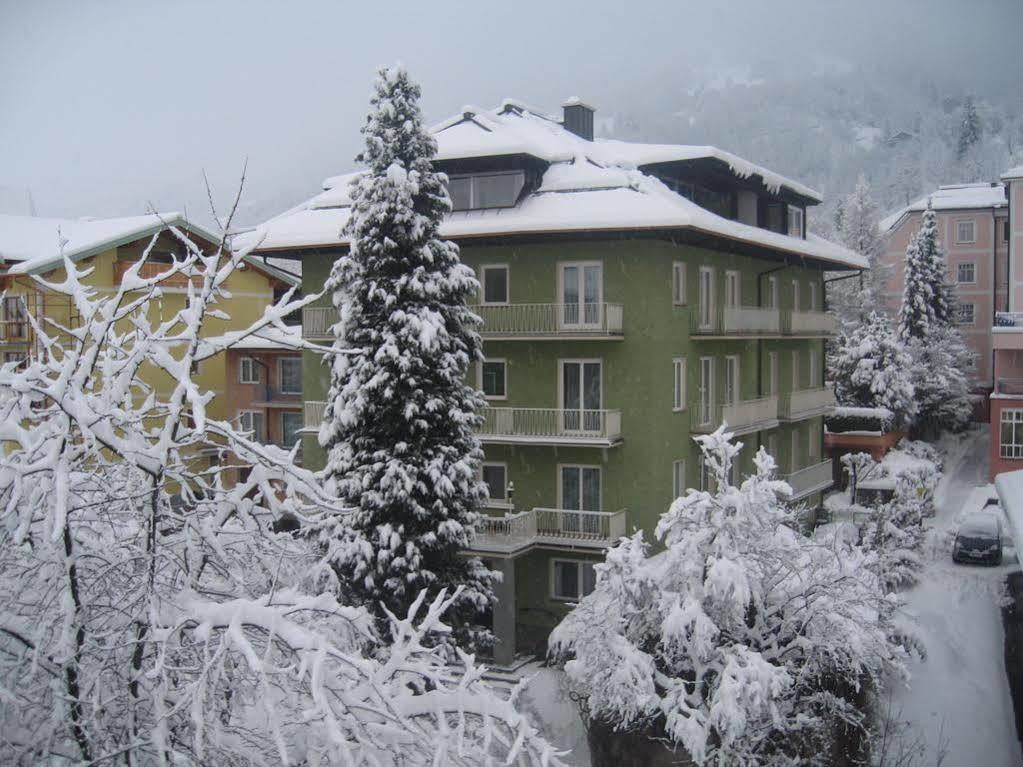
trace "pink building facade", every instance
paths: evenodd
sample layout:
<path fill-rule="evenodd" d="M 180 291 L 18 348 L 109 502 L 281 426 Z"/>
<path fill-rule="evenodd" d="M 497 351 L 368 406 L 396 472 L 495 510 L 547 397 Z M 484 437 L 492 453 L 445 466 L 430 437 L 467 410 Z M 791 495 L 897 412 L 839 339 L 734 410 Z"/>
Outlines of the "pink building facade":
<path fill-rule="evenodd" d="M 990 461 L 991 480 L 999 473 L 1023 469 L 1023 165 L 1007 171 L 1002 177 L 1008 202 L 1007 219 L 1009 255 L 1008 268 L 1009 301 L 1006 312 L 996 315 L 992 332 L 993 360 L 993 390 L 990 396 L 990 422 L 991 426 Z"/>
<path fill-rule="evenodd" d="M 936 213 L 940 244 L 946 255 L 949 282 L 953 287 L 960 330 L 975 354 L 976 368 L 973 390 L 986 396 L 994 390 L 993 349 L 993 330 L 996 313 L 1009 309 L 1009 248 L 1010 244 L 1009 205 L 1005 185 L 998 183 L 945 186 L 886 218 L 881 224 L 885 237 L 885 250 L 881 261 L 886 267 L 887 278 L 883 293 L 885 308 L 892 317 L 897 316 L 903 293 L 905 269 L 905 253 L 912 234 L 919 230 L 923 213 L 929 200 Z M 1019 307 L 1023 310 L 1023 281 L 1020 285 Z"/>

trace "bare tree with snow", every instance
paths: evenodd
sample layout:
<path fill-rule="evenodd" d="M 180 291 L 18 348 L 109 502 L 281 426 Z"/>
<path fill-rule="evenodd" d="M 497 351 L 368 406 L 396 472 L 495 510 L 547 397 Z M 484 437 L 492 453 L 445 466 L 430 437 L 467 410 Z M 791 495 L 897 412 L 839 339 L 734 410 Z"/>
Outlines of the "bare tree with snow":
<path fill-rule="evenodd" d="M 450 666 L 435 647 L 434 637 L 449 631 L 444 613 L 462 600 L 458 592 L 417 593 L 407 611 L 391 615 L 382 634 L 372 613 L 322 592 L 322 552 L 306 538 L 273 531 L 273 523 L 287 513 L 311 528 L 347 513 L 287 452 L 257 442 L 205 414 L 213 393 L 199 389 L 189 375 L 195 364 L 225 348 L 201 338 L 207 319 L 225 316 L 217 307 L 226 281 L 245 253 L 202 253 L 181 231 L 172 230 L 188 253 L 155 278 L 140 277 L 154 242 L 113 293 L 97 292 L 82 283 L 87 273 L 65 258 L 66 278 L 45 288 L 70 297 L 82 319 L 79 327 L 60 329 L 33 322 L 42 353 L 22 369 L 11 363 L 0 368 L 0 659 L 0 761 L 7 764 L 406 764 L 557 763 L 550 748 L 505 697 L 492 693 L 469 655 Z M 163 283 L 178 274 L 191 277 L 183 308 L 170 311 L 159 302 Z M 306 304 L 288 297 L 236 336 L 242 339 Z M 205 458 L 211 451 L 235 457 L 252 471 L 236 483 L 233 468 Z M 170 391 L 162 392 L 143 384 L 142 370 L 163 372 Z"/>

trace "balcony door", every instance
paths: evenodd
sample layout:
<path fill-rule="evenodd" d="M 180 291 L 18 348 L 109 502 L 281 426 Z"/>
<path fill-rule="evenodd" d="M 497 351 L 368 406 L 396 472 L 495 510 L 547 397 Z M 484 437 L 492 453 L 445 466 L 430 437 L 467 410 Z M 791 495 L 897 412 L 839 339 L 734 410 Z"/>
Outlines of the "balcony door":
<path fill-rule="evenodd" d="M 709 329 L 713 327 L 715 314 L 714 287 L 714 273 L 711 267 L 701 267 L 699 274 L 698 292 L 699 310 L 699 325 L 701 329 Z"/>
<path fill-rule="evenodd" d="M 561 465 L 559 469 L 559 506 L 563 510 L 562 527 L 566 532 L 581 532 L 591 534 L 599 533 L 599 517 L 595 515 L 585 515 L 571 512 L 601 512 L 601 468 L 594 466 Z"/>
<path fill-rule="evenodd" d="M 562 430 L 570 433 L 601 432 L 602 422 L 601 362 L 597 360 L 561 360 L 561 392 Z"/>
<path fill-rule="evenodd" d="M 725 356 L 725 379 L 724 404 L 729 405 L 734 405 L 738 401 L 739 383 L 739 356 Z"/>
<path fill-rule="evenodd" d="M 571 329 L 576 328 L 582 329 L 599 328 L 602 323 L 602 264 L 598 262 L 579 262 L 560 265 L 560 287 L 561 319 L 562 327 Z"/>

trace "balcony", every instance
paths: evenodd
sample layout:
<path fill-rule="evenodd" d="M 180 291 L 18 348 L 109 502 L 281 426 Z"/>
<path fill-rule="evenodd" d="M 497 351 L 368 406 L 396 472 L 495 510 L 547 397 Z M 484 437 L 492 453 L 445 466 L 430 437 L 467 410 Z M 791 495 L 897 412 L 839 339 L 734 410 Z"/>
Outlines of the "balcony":
<path fill-rule="evenodd" d="M 620 410 L 576 410 L 532 408 L 487 407 L 483 409 L 485 422 L 480 433 L 481 441 L 485 443 L 531 445 L 552 445 L 610 447 L 622 442 Z"/>
<path fill-rule="evenodd" d="M 833 335 L 837 332 L 838 326 L 837 320 L 834 315 L 826 312 L 812 311 L 793 311 L 786 314 L 785 334 L 795 336 L 808 336 L 812 337 Z"/>
<path fill-rule="evenodd" d="M 836 403 L 833 389 L 829 386 L 793 391 L 780 396 L 779 419 L 783 421 L 797 421 L 832 413 Z"/>
<path fill-rule="evenodd" d="M 626 511 L 608 512 L 574 511 L 545 508 L 536 508 L 531 510 L 503 516 L 483 516 L 471 550 L 484 553 L 514 554 L 534 545 L 550 545 L 599 550 L 609 547 L 626 534 Z"/>
<path fill-rule="evenodd" d="M 332 326 L 338 322 L 339 318 L 338 310 L 333 307 L 304 307 L 302 311 L 302 335 L 305 340 L 334 340 Z"/>
<path fill-rule="evenodd" d="M 277 387 L 261 385 L 255 387 L 252 399 L 252 404 L 264 407 L 289 408 L 298 408 L 301 403 L 301 392 L 286 392 Z"/>
<path fill-rule="evenodd" d="M 310 432 L 314 433 L 318 431 L 320 426 L 323 421 L 326 407 L 326 402 L 320 401 L 306 401 L 302 403 L 303 409 L 303 432 Z"/>
<path fill-rule="evenodd" d="M 826 489 L 832 486 L 833 482 L 832 460 L 825 461 L 803 468 L 784 477 L 785 481 L 791 486 L 793 493 L 791 500 L 798 500 L 812 494 Z"/>
<path fill-rule="evenodd" d="M 539 304 L 476 305 L 471 308 L 484 320 L 481 334 L 485 340 L 545 340 L 549 339 L 568 340 L 620 340 L 623 336 L 623 307 L 619 304 L 604 303 L 586 304 Z"/>
<path fill-rule="evenodd" d="M 1023 396 L 1023 379 L 1007 378 L 999 378 L 996 383 L 995 390 L 997 394 L 1013 396 Z"/>
<path fill-rule="evenodd" d="M 778 425 L 779 400 L 776 395 L 749 400 L 740 400 L 729 403 L 710 405 L 698 404 L 695 415 L 697 423 L 691 425 L 691 431 L 698 433 L 712 433 L 723 423 L 727 424 L 727 430 L 737 435 L 773 428 Z"/>
<path fill-rule="evenodd" d="M 703 316 L 698 306 L 693 313 L 692 334 L 696 336 L 711 337 L 735 337 L 778 336 L 781 332 L 781 312 L 777 309 L 747 306 L 721 307 L 709 317 Z"/>

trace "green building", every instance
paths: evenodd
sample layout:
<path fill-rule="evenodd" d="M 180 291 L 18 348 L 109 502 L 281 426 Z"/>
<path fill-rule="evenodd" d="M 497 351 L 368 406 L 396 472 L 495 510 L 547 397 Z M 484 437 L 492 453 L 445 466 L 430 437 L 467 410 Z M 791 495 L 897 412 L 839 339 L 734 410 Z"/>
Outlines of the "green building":
<path fill-rule="evenodd" d="M 651 541 L 657 520 L 677 494 L 708 484 L 694 438 L 726 422 L 744 444 L 737 472 L 751 471 L 753 454 L 762 446 L 773 454 L 798 499 L 813 507 L 832 480 L 832 467 L 823 455 L 823 418 L 835 402 L 824 380 L 824 344 L 836 324 L 824 310 L 824 271 L 858 270 L 866 265 L 858 255 L 805 232 L 806 208 L 822 201 L 815 191 L 715 148 L 593 141 L 593 109 L 571 99 L 558 120 L 511 101 L 492 111 L 469 109 L 436 127 L 438 168 L 448 173 L 454 209 L 442 228 L 480 279 L 485 360 L 470 372 L 488 400 L 482 439 L 491 501 L 475 549 L 505 574 L 494 619 L 498 661 L 540 646 L 571 604 L 593 587 L 593 564 L 617 537 L 642 528 Z M 333 262 L 345 246 L 339 235 L 349 213 L 348 175 L 326 179 L 324 192 L 260 227 L 257 254 L 301 260 L 306 293 L 320 291 Z M 325 458 L 316 438 L 328 387 L 329 369 L 308 351 L 304 366 L 304 464 L 319 469 Z M 336 316 L 327 296 L 303 316 L 303 332 L 309 339 L 326 341 Z"/>

